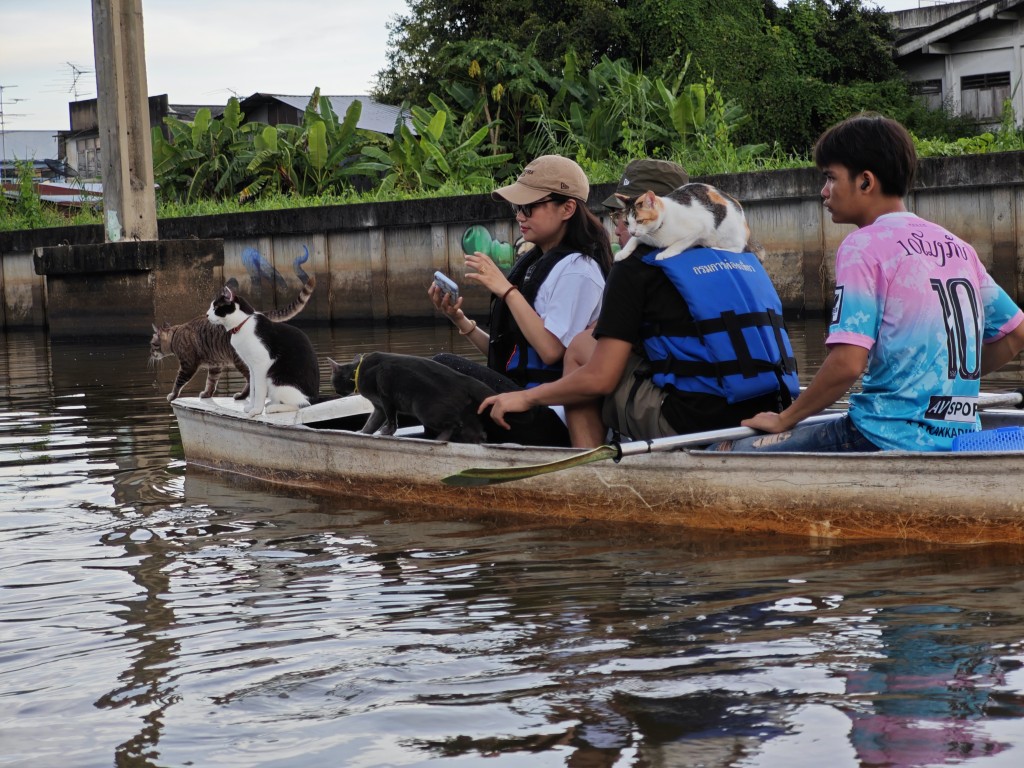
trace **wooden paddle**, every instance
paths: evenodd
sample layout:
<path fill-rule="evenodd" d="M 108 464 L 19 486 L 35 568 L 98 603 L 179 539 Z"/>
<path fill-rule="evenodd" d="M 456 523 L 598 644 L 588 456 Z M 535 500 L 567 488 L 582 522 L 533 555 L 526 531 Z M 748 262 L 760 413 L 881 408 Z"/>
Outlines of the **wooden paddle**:
<path fill-rule="evenodd" d="M 478 487 L 518 480 L 572 468 L 608 459 L 620 460 L 625 456 L 706 446 L 719 441 L 740 439 L 763 433 L 745 427 L 730 428 L 655 439 L 651 440 L 609 444 L 553 462 L 515 467 L 469 468 L 442 479 L 443 484 L 460 487 Z M 987 408 L 1024 405 L 1024 390 L 1005 393 L 980 393 L 979 398 L 979 408 Z M 805 425 L 829 421 L 844 415 L 847 411 L 825 412 L 804 420 L 800 424 Z"/>
<path fill-rule="evenodd" d="M 739 439 L 764 433 L 745 427 L 729 428 L 647 440 L 608 444 L 553 462 L 515 467 L 469 468 L 441 479 L 444 484 L 461 487 L 478 487 L 518 480 L 572 468 L 608 459 L 618 461 L 625 456 L 705 446 L 719 441 Z M 807 418 L 799 424 L 805 425 L 834 420 L 844 415 L 846 411 L 825 413 Z"/>

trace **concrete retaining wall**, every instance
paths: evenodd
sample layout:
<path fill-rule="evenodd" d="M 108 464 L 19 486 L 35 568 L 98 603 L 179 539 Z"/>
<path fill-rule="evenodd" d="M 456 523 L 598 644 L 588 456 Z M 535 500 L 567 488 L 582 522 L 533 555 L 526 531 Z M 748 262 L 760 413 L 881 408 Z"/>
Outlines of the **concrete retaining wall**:
<path fill-rule="evenodd" d="M 212 265 L 214 284 L 236 279 L 241 292 L 259 309 L 282 307 L 292 300 L 305 274 L 317 275 L 317 291 L 299 320 L 306 323 L 387 322 L 431 318 L 434 313 L 425 293 L 434 270 L 441 269 L 463 284 L 462 240 L 469 228 L 483 225 L 494 250 L 506 252 L 518 233 L 506 205 L 481 196 L 325 207 L 163 220 L 159 221 L 160 240 L 223 240 L 223 265 Z M 832 293 L 834 253 L 851 227 L 833 225 L 820 203 L 821 174 L 814 168 L 703 178 L 743 201 L 754 237 L 765 246 L 767 267 L 789 313 L 815 316 L 828 308 Z M 955 231 L 974 245 L 997 281 L 1020 303 L 1024 295 L 1024 152 L 923 160 L 907 207 Z M 34 249 L 103 243 L 101 226 L 0 233 L 0 319 L 4 327 L 49 327 L 51 314 L 59 314 L 44 276 L 34 271 Z M 109 307 L 124 306 L 126 316 L 138 315 L 129 308 L 137 299 L 123 281 L 110 279 L 105 295 L 95 294 L 104 324 L 117 322 Z M 195 307 L 207 304 L 212 295 L 178 305 L 155 301 L 156 322 L 180 322 L 196 315 Z M 481 289 L 466 288 L 467 311 L 476 315 L 486 310 L 488 299 Z M 591 205 L 597 210 L 614 185 L 598 185 L 592 190 Z"/>

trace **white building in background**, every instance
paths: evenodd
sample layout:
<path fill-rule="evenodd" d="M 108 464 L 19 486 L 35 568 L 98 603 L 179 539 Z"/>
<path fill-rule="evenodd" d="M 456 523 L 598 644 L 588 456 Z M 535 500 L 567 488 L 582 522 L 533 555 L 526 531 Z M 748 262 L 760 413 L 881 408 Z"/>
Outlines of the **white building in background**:
<path fill-rule="evenodd" d="M 1024 58 L 1024 0 L 976 0 L 969 2 L 948 3 L 893 13 L 897 35 L 895 61 L 932 109 L 947 104 L 956 113 L 974 116 L 980 125 L 993 126 L 1000 122 L 1004 100 L 1010 99 L 1019 124 L 1024 116 L 1024 89 L 1020 88 Z"/>

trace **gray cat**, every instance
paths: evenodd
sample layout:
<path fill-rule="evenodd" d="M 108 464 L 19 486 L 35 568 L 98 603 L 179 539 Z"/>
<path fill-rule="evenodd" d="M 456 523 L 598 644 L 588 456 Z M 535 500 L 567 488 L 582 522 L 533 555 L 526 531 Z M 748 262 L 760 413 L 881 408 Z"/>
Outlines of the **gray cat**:
<path fill-rule="evenodd" d="M 389 353 L 373 352 L 358 356 L 350 363 L 343 365 L 331 360 L 333 388 L 341 395 L 360 394 L 373 404 L 374 409 L 361 431 L 369 435 L 380 429 L 381 435 L 393 435 L 397 427 L 397 415 L 401 413 L 413 416 L 435 439 L 467 443 L 479 443 L 485 440 L 485 430 L 477 410 L 482 400 L 497 393 L 481 382 L 427 358 Z"/>

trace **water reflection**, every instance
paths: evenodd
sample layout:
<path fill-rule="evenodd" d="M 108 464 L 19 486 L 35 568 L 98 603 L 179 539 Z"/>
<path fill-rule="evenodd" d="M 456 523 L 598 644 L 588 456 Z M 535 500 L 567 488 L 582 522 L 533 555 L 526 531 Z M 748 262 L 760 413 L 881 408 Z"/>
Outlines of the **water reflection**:
<path fill-rule="evenodd" d="M 816 766 L 1019 765 L 1024 741 L 1024 549 L 955 548 L 895 543 L 834 544 L 576 524 L 549 527 L 480 511 L 447 515 L 407 508 L 367 509 L 357 502 L 284 491 L 185 467 L 167 402 L 175 366 L 148 371 L 145 345 L 51 345 L 42 334 L 10 335 L 0 357 L 0 664 L 0 765 L 151 766 L 400 766 L 452 761 L 520 766 Z M 316 348 L 339 358 L 375 347 L 426 354 L 460 342 L 447 329 L 315 330 Z M 821 328 L 808 324 L 793 333 L 803 357 L 822 355 Z"/>

